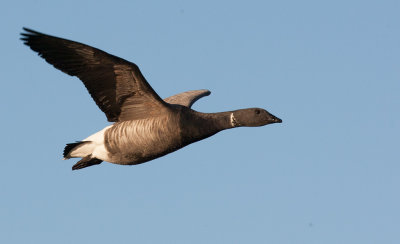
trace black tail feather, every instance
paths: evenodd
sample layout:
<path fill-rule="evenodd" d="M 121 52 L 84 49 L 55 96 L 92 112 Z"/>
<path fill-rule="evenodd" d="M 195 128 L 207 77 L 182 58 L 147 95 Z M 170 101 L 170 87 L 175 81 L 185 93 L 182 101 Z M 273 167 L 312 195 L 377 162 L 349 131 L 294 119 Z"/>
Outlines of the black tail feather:
<path fill-rule="evenodd" d="M 76 147 L 80 145 L 91 141 L 78 141 L 74 143 L 72 143 L 66 144 L 66 145 L 64 149 L 63 154 L 64 158 L 69 158 L 69 154 L 71 151 L 72 150 Z"/>
<path fill-rule="evenodd" d="M 90 155 L 83 158 L 75 164 L 72 168 L 72 170 L 76 170 L 91 166 L 99 164 L 103 162 L 102 160 L 95 158 L 91 158 L 91 155 Z"/>

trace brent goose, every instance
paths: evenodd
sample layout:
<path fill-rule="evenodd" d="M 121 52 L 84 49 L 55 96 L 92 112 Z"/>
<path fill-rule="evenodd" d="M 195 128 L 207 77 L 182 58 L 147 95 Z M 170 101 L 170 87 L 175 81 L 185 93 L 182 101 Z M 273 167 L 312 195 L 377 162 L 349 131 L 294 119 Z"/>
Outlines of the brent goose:
<path fill-rule="evenodd" d="M 255 127 L 275 123 L 279 123 L 283 121 L 261 108 L 252 108 L 216 113 L 202 113 L 191 109 L 192 104 L 199 99 L 210 94 L 209 90 L 198 90 L 181 93 L 165 99 L 161 99 L 148 83 L 140 71 L 137 65 L 93 47 L 80 43 L 44 34 L 24 27 L 25 33 L 21 33 L 21 40 L 54 67 L 72 76 L 77 76 L 83 83 L 98 106 L 105 114 L 109 122 L 115 123 L 79 142 L 67 144 L 63 152 L 64 159 L 75 158 L 83 158 L 71 168 L 75 170 L 98 164 L 104 161 L 116 164 L 127 165 L 133 165 L 143 163 L 175 151 L 187 145 L 211 136 L 223 130 L 243 126 Z"/>

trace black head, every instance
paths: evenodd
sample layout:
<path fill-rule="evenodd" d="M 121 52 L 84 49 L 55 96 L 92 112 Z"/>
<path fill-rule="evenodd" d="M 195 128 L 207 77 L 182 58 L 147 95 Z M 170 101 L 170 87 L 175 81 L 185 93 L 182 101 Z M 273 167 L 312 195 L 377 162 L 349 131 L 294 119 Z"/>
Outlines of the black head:
<path fill-rule="evenodd" d="M 234 127 L 241 126 L 246 126 L 250 127 L 263 126 L 268 124 L 277 123 L 282 123 L 282 120 L 269 113 L 269 112 L 264 109 L 258 108 L 247 108 L 249 109 L 244 109 L 233 111 L 231 115 L 231 122 Z"/>

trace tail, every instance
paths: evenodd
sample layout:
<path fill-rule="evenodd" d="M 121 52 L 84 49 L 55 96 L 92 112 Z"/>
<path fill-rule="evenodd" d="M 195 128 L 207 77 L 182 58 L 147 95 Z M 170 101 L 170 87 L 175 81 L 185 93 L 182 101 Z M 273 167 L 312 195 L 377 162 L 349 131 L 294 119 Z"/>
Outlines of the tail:
<path fill-rule="evenodd" d="M 78 142 L 66 144 L 63 154 L 65 160 L 66 159 L 77 157 L 82 157 L 82 158 L 89 155 L 93 152 L 94 146 L 91 142 L 92 141 L 76 141 Z"/>
<path fill-rule="evenodd" d="M 95 144 L 90 141 L 79 141 L 74 143 L 70 143 L 65 146 L 63 154 L 65 160 L 66 159 L 78 157 L 79 157 L 83 158 L 75 164 L 72 168 L 72 170 L 75 170 L 80 169 L 94 165 L 99 164 L 103 161 L 92 156 L 92 153 L 95 147 Z"/>

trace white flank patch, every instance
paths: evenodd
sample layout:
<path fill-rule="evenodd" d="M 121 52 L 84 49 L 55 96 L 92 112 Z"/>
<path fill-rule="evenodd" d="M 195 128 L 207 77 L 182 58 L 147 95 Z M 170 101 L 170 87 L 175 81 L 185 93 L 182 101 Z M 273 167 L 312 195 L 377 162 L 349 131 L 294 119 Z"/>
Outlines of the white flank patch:
<path fill-rule="evenodd" d="M 84 144 L 84 145 L 77 150 L 81 149 L 79 153 L 80 153 L 79 157 L 83 157 L 83 154 L 85 154 L 84 156 L 92 154 L 92 157 L 95 157 L 99 159 L 107 161 L 108 157 L 107 156 L 108 153 L 104 145 L 104 134 L 107 129 L 113 126 L 114 125 L 110 125 L 101 130 L 85 139 L 82 141 L 91 141 L 91 143 Z"/>
<path fill-rule="evenodd" d="M 114 125 L 112 125 L 105 127 L 105 128 L 100 131 L 99 131 L 85 139 L 82 141 L 91 141 L 97 144 L 103 144 L 104 142 L 104 134 L 107 129 L 113 126 Z"/>

